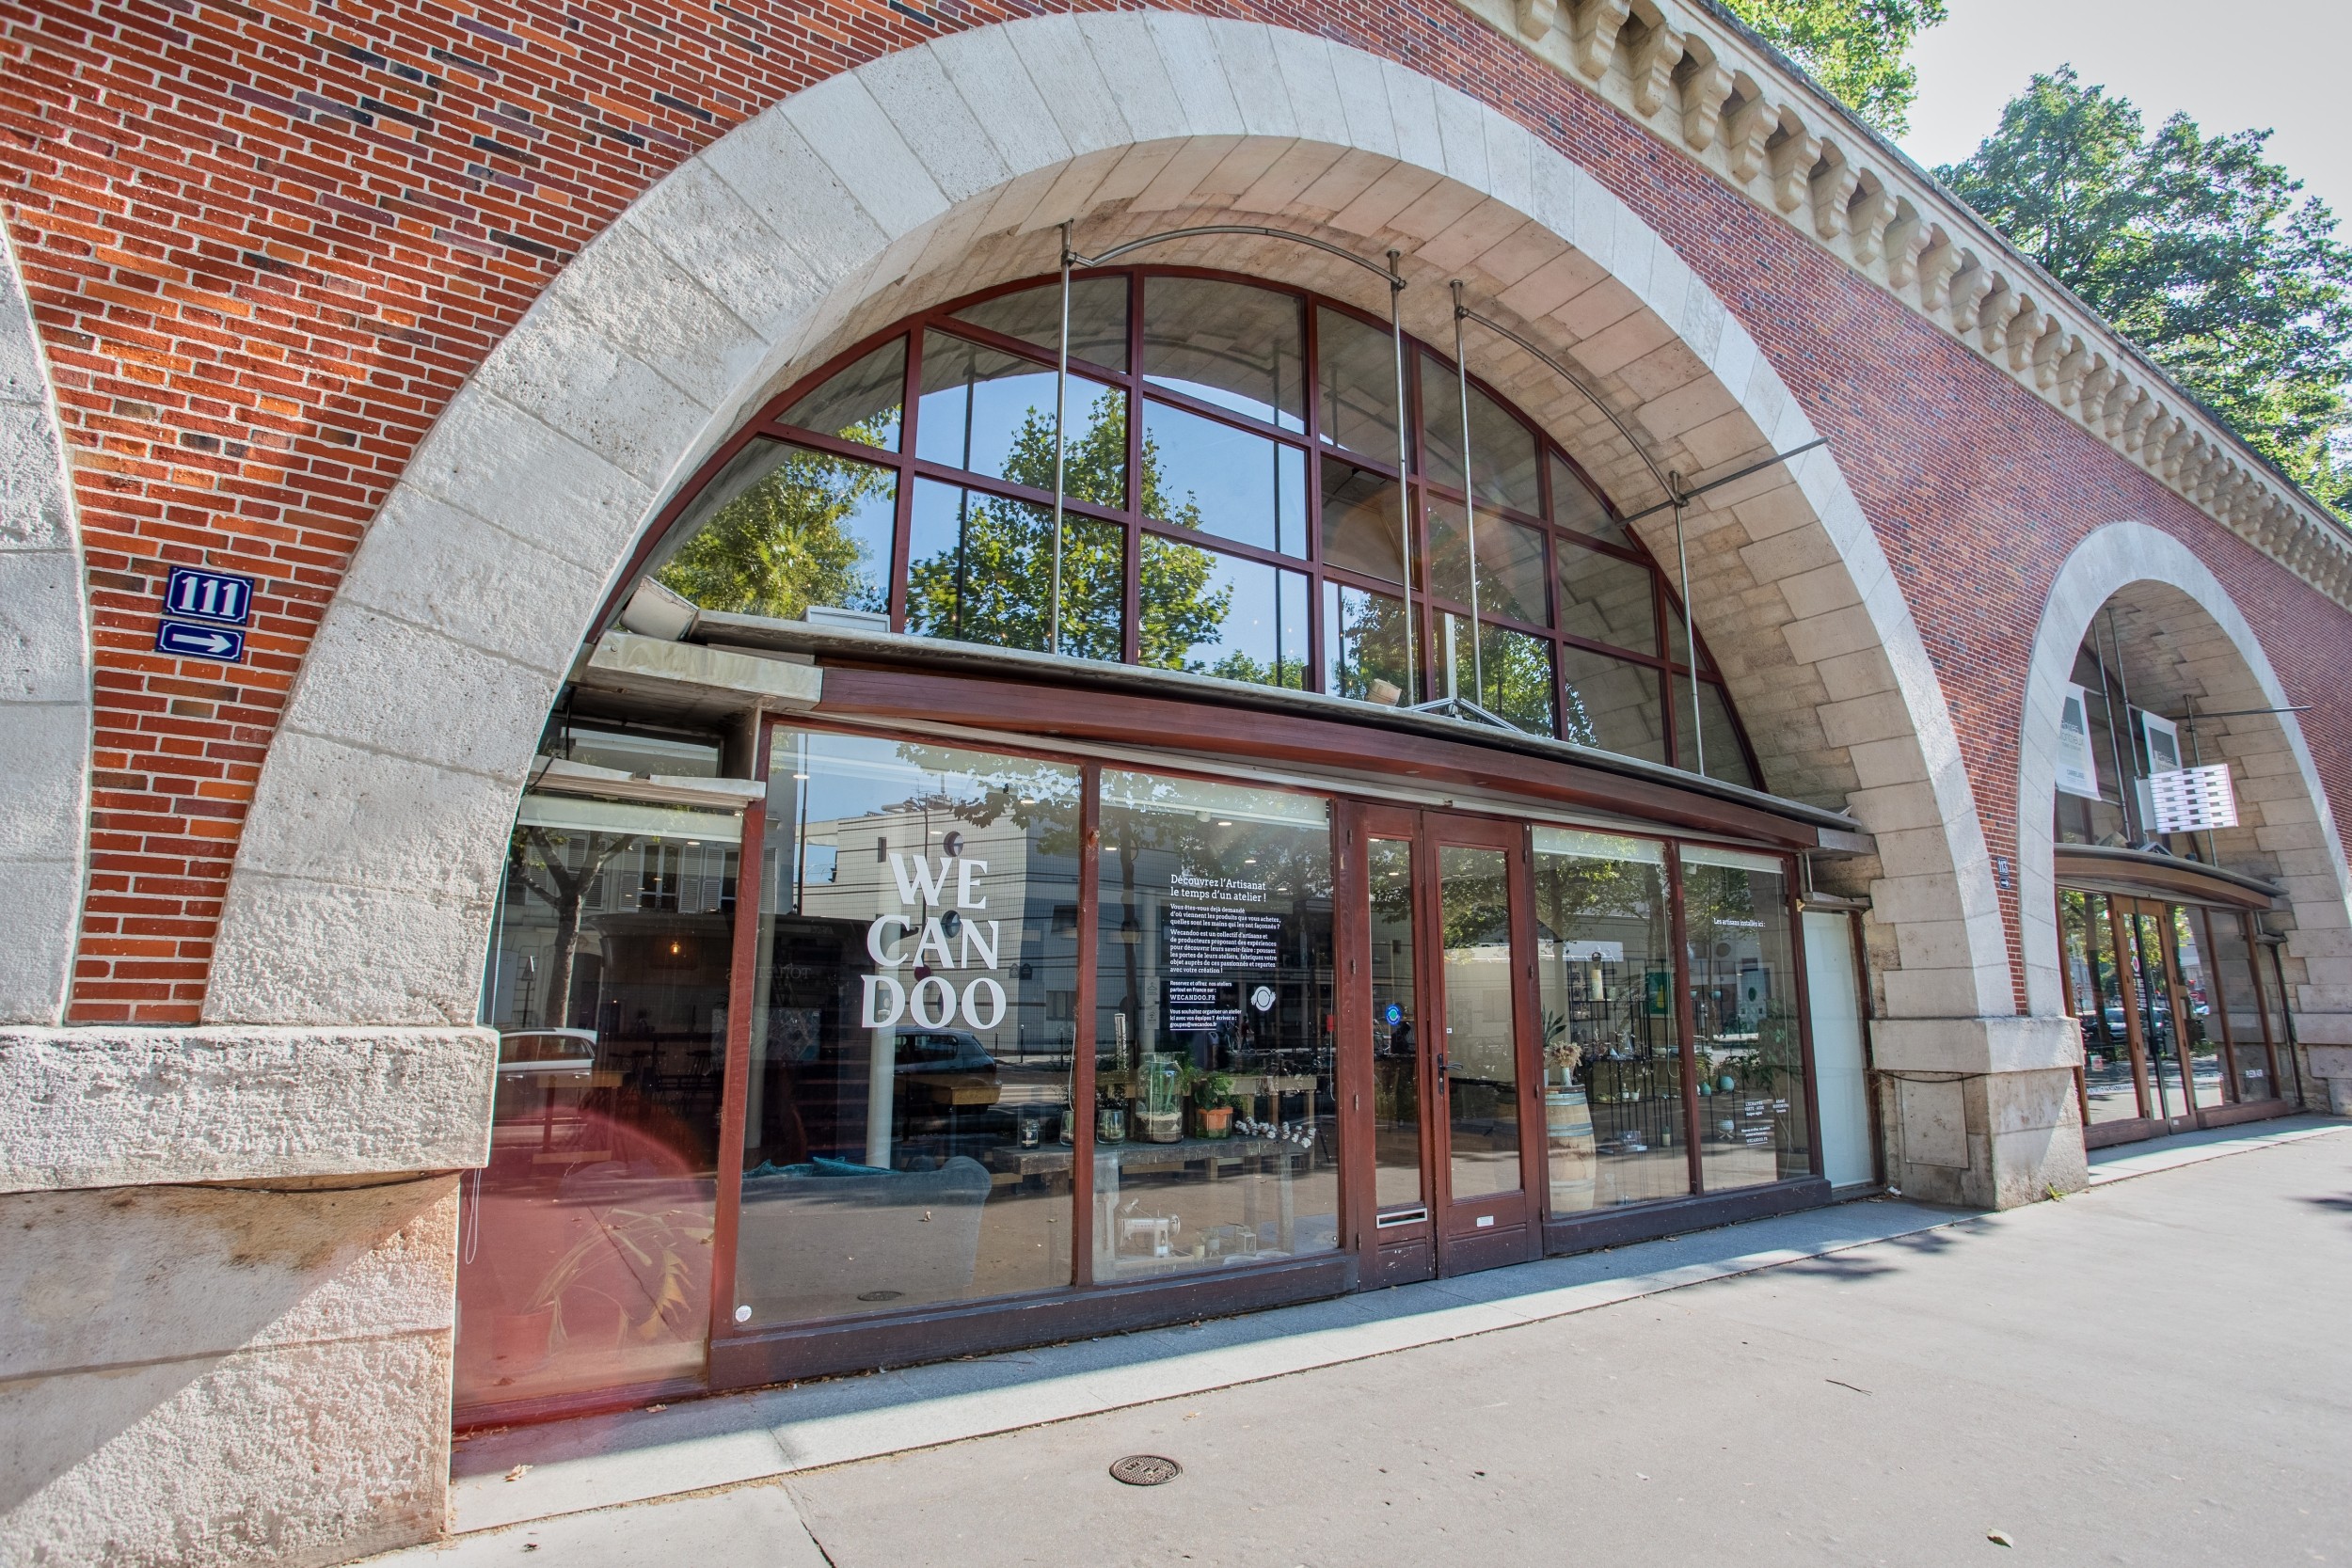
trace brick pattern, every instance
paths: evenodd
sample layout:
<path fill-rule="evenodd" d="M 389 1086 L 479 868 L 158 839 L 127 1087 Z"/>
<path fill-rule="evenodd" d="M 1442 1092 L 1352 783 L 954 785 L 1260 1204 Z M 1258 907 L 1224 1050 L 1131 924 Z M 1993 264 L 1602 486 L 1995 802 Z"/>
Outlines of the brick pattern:
<path fill-rule="evenodd" d="M 72 1018 L 180 1024 L 196 1019 L 236 835 L 294 672 L 360 532 L 439 408 L 570 256 L 676 162 L 775 100 L 883 52 L 1044 8 L 991 6 L 511 3 L 481 8 L 151 0 L 100 7 L 0 1 L 0 193 L 56 373 L 88 556 L 99 683 L 91 876 Z M 1494 104 L 1592 171 L 1661 231 L 1744 322 L 1832 445 L 1903 582 L 1951 703 L 1993 854 L 2015 862 L 2016 720 L 2034 628 L 2058 562 L 2090 528 L 2130 515 L 2180 536 L 2229 584 L 2294 696 L 2324 705 L 2304 724 L 2340 813 L 2352 800 L 2352 715 L 2322 675 L 2352 656 L 2352 619 L 1985 362 L 1622 117 L 1447 4 L 1201 5 L 1320 34 L 1398 60 Z M 263 578 L 248 662 L 225 668 L 150 652 L 162 578 L 176 562 L 219 565 Z"/>

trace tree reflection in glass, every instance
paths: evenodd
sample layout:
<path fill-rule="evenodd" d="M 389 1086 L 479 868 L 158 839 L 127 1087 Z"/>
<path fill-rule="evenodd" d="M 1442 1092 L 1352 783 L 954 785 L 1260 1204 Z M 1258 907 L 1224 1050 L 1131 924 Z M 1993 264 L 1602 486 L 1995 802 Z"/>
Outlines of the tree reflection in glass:
<path fill-rule="evenodd" d="M 812 604 L 886 613 L 889 600 L 897 477 L 892 469 L 803 448 L 757 439 L 703 492 L 673 537 L 681 541 L 654 574 L 660 583 L 705 610 L 791 619 L 802 616 Z"/>

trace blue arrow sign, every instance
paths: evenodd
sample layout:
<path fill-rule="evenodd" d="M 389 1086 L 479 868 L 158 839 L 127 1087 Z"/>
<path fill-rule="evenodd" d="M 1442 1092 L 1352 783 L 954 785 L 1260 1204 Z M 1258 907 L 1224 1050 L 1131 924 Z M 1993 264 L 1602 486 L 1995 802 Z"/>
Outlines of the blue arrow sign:
<path fill-rule="evenodd" d="M 167 613 L 244 626 L 250 621 L 255 578 L 240 575 L 177 566 L 169 572 L 164 603 Z"/>
<path fill-rule="evenodd" d="M 234 663 L 241 658 L 244 642 L 243 633 L 213 626 L 166 619 L 158 624 L 154 646 L 157 651 L 179 656 L 201 657 Z"/>

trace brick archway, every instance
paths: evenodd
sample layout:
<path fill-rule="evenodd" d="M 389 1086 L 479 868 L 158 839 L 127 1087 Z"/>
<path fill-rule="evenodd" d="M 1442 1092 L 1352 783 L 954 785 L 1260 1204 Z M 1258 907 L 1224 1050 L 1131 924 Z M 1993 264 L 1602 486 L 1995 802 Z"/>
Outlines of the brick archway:
<path fill-rule="evenodd" d="M 1443 280 L 1457 276 L 1533 339 L 1578 363 L 1667 464 L 1702 474 L 1810 439 L 1809 420 L 1740 324 L 1663 240 L 1590 177 L 1509 119 L 1377 57 L 1294 32 L 1165 12 L 1044 18 L 975 30 L 876 61 L 778 104 L 677 168 L 580 256 L 453 402 L 374 521 L 308 657 L 248 816 L 220 929 L 205 1015 L 211 1022 L 444 1023 L 469 1021 L 506 831 L 542 721 L 612 577 L 666 493 L 772 388 L 862 327 L 1040 263 L 1062 217 L 1085 217 L 1093 235 L 1245 212 L 1406 254 L 1409 326 L 1443 335 Z M 1699 615 L 1777 790 L 1852 809 L 1880 837 L 1881 862 L 1867 872 L 1887 927 L 1886 1003 L 1921 1059 L 2017 1054 L 1987 1042 L 2018 1023 L 2003 922 L 1954 727 L 1912 617 L 1877 539 L 1830 454 L 1820 451 L 1717 496 L 1691 522 Z M 1533 363 L 1482 365 L 1631 509 L 1651 501 L 1634 457 Z M 1268 253 L 1257 262 L 1299 281 L 1328 282 Z"/>
<path fill-rule="evenodd" d="M 2293 701 L 2234 602 L 2208 567 L 2172 535 L 2140 522 L 2121 520 L 2090 534 L 2073 551 L 2054 582 L 2036 638 L 2023 712 L 2019 782 L 2019 897 L 2028 1005 L 2036 1017 L 2059 1015 L 2065 1007 L 2052 878 L 2055 748 L 2059 710 L 2078 650 L 2094 617 L 2113 601 L 2171 640 L 2201 708 L 2216 711 L 2286 706 Z M 2342 1082 L 2339 1097 L 2352 1088 L 2352 876 L 2323 785 L 2295 717 L 2256 715 L 2232 719 L 2209 739 L 2233 767 L 2243 826 L 2219 847 L 2224 863 L 2266 874 L 2287 889 L 2292 923 L 2287 950 L 2296 1028 L 2319 1076 Z"/>

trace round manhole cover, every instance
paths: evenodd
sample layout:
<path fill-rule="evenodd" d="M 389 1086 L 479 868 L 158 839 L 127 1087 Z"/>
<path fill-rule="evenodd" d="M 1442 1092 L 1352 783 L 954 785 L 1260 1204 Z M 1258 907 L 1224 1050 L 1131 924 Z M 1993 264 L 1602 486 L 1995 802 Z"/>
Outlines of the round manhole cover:
<path fill-rule="evenodd" d="M 1175 1479 L 1182 1473 L 1181 1465 L 1172 1459 L 1160 1456 L 1137 1454 L 1121 1457 L 1110 1465 L 1109 1472 L 1114 1479 L 1125 1484 L 1139 1486 L 1152 1486 L 1163 1484 Z"/>

